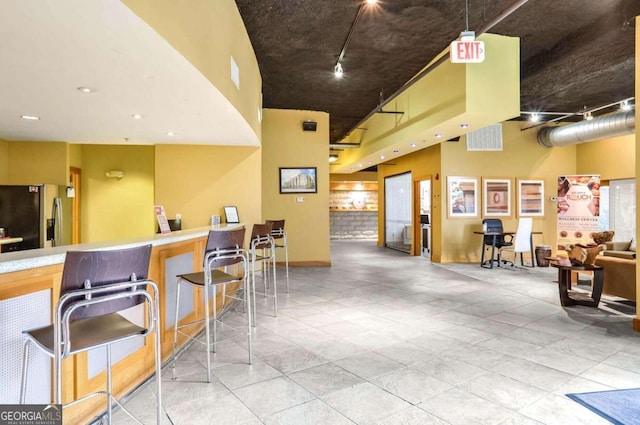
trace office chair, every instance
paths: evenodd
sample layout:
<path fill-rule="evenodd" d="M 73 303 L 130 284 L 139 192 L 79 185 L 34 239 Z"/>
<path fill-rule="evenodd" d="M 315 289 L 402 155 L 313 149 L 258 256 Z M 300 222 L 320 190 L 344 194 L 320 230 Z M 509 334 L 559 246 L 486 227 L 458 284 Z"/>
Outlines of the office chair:
<path fill-rule="evenodd" d="M 512 245 L 512 236 L 508 235 L 483 235 L 483 248 L 481 260 L 481 267 L 492 268 L 494 261 L 497 260 L 498 268 L 500 265 L 500 249 L 504 247 Z M 486 224 L 486 233 L 503 233 L 504 231 L 501 219 L 483 219 L 483 227 L 484 229 Z M 485 261 L 485 252 L 490 248 L 491 250 L 490 258 Z M 497 259 L 495 257 L 497 249 Z"/>

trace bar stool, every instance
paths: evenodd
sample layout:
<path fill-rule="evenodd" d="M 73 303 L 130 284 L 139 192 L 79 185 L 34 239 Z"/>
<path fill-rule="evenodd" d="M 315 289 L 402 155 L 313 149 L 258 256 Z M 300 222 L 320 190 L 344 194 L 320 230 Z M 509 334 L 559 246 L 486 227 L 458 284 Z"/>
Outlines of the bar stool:
<path fill-rule="evenodd" d="M 113 395 L 111 371 L 111 344 L 135 337 L 146 336 L 155 330 L 154 348 L 155 352 L 155 370 L 157 405 L 157 423 L 161 424 L 161 354 L 159 324 L 159 305 L 158 288 L 154 282 L 147 279 L 151 249 L 151 244 L 130 249 L 95 251 L 67 251 L 63 270 L 59 301 L 56 306 L 53 324 L 23 332 L 26 337 L 24 345 L 20 402 L 25 403 L 29 353 L 31 343 L 53 359 L 54 387 L 54 403 L 62 405 L 62 360 L 72 355 L 100 347 L 106 346 L 106 391 L 98 391 L 67 403 L 63 407 L 68 407 L 98 395 L 107 395 L 107 416 L 109 425 L 112 420 L 112 402 L 114 402 L 136 421 L 135 417 L 125 409 Z M 141 304 L 146 305 L 146 324 L 136 324 L 118 313 Z"/>
<path fill-rule="evenodd" d="M 289 273 L 288 250 L 288 242 L 287 235 L 284 229 L 285 224 L 285 220 L 283 219 L 281 220 L 266 220 L 265 223 L 272 225 L 271 237 L 272 236 L 276 242 L 275 247 L 284 249 L 285 257 L 286 288 L 286 292 L 289 293 Z M 281 240 L 280 245 L 277 241 Z"/>
<path fill-rule="evenodd" d="M 248 268 L 249 263 L 247 251 L 243 247 L 245 228 L 217 231 L 213 230 L 209 232 L 205 250 L 204 265 L 204 271 L 178 275 L 178 283 L 176 291 L 176 312 L 173 347 L 172 377 L 176 380 L 176 372 L 178 333 L 198 342 L 203 343 L 191 334 L 180 331 L 180 329 L 204 322 L 205 329 L 207 358 L 207 382 L 211 382 L 211 350 L 216 351 L 218 318 L 217 309 L 217 288 L 222 287 L 223 293 L 222 297 L 223 313 L 225 310 L 225 303 L 227 299 L 244 302 L 248 325 L 247 333 L 249 358 L 247 363 L 252 364 L 251 326 L 252 322 L 251 311 L 251 298 Z M 205 317 L 179 326 L 179 316 L 180 288 L 181 284 L 188 284 L 202 289 L 205 313 Z M 232 283 L 241 283 L 241 288 L 229 296 L 226 292 L 226 285 Z M 228 266 L 239 266 L 241 270 L 237 274 L 227 273 Z M 209 297 L 210 293 L 212 297 L 213 315 L 209 314 Z M 213 345 L 211 341 L 210 321 L 213 321 Z M 218 269 L 224 267 L 225 271 Z"/>
<path fill-rule="evenodd" d="M 256 322 L 256 297 L 257 293 L 255 288 L 256 280 L 256 265 L 258 262 L 262 263 L 263 282 L 264 290 L 260 295 L 273 298 L 274 317 L 277 316 L 277 287 L 276 280 L 275 241 L 271 235 L 272 227 L 270 222 L 265 224 L 254 224 L 252 231 L 250 246 L 250 255 L 251 267 L 253 300 L 254 304 L 253 313 L 253 325 L 255 328 Z M 273 290 L 271 294 L 268 293 L 269 279 L 272 270 Z"/>

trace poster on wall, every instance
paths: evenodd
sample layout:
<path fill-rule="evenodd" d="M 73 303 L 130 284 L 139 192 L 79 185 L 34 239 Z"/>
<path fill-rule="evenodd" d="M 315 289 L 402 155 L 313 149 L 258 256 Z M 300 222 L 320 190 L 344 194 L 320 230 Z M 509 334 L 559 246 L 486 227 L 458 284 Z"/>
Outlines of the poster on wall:
<path fill-rule="evenodd" d="M 586 245 L 594 243 L 590 235 L 599 230 L 600 202 L 600 175 L 564 175 L 558 177 L 557 200 L 557 231 L 558 249 L 569 249 L 571 245 L 580 244 Z"/>

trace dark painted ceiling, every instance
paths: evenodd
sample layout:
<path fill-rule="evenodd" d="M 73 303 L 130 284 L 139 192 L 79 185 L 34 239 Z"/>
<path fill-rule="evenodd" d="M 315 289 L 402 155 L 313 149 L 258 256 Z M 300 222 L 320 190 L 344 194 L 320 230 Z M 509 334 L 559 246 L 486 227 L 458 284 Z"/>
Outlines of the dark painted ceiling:
<path fill-rule="evenodd" d="M 373 7 L 363 3 L 363 11 L 355 27 L 343 61 L 345 76 L 337 80 L 333 74 L 334 66 L 362 0 L 236 0 L 257 56 L 263 80 L 263 106 L 267 108 L 298 109 L 326 111 L 330 114 L 330 141 L 335 142 L 357 125 L 359 121 L 376 108 L 382 98 L 392 94 L 419 71 L 465 29 L 465 0 L 381 0 Z M 635 48 L 635 16 L 640 15 L 640 0 L 529 0 L 491 29 L 492 33 L 521 37 L 521 111 L 575 112 L 596 108 L 634 96 Z M 477 31 L 509 7 L 517 0 L 469 0 L 469 30 Z"/>

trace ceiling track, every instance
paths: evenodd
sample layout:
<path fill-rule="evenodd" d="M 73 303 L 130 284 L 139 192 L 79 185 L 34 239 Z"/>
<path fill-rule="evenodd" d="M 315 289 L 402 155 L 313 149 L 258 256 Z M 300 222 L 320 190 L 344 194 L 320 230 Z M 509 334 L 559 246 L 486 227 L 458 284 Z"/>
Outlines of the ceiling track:
<path fill-rule="evenodd" d="M 376 114 L 386 105 L 438 67 L 440 65 L 449 59 L 450 55 L 448 52 L 434 62 L 432 63 L 407 82 L 385 100 L 378 105 L 374 110 L 369 113 L 360 121 L 356 124 L 352 130 L 345 135 L 345 138 L 354 129 L 361 126 L 363 124 L 370 118 Z M 508 17 L 522 6 L 528 2 L 528 0 L 518 0 L 506 8 L 483 26 L 476 32 L 476 37 L 488 31 Z"/>

